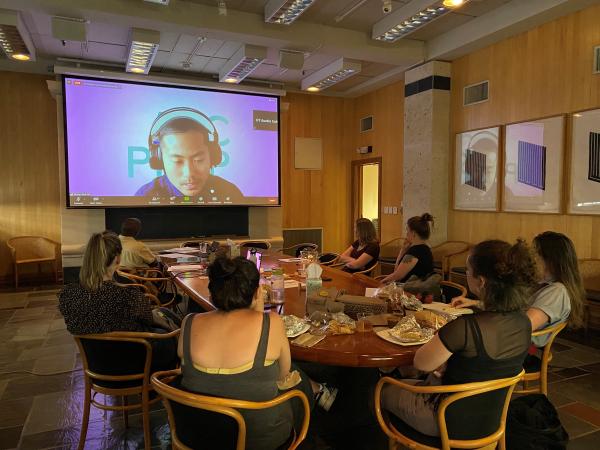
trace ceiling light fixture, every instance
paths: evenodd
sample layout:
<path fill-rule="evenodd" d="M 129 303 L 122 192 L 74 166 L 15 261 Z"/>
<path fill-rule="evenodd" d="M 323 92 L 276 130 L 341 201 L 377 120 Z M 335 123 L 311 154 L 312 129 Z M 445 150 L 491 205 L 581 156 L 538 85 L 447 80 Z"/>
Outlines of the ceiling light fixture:
<path fill-rule="evenodd" d="M 393 42 L 410 34 L 436 19 L 452 11 L 452 9 L 467 3 L 470 0 L 414 0 L 397 10 L 382 19 L 373 26 L 372 33 L 372 39 L 388 42 Z M 445 5 L 450 2 L 454 4 L 450 7 Z"/>
<path fill-rule="evenodd" d="M 152 30 L 136 28 L 132 28 L 131 37 L 126 67 L 127 72 L 142 74 L 148 74 L 154 59 L 158 51 L 160 39 L 160 32 Z"/>
<path fill-rule="evenodd" d="M 21 18 L 19 12 L 10 10 L 0 9 L 0 47 L 9 58 L 20 61 L 26 61 L 35 60 L 35 48 L 28 31 Z"/>
<path fill-rule="evenodd" d="M 168 6 L 170 0 L 144 0 L 145 2 L 159 4 L 164 6 Z"/>
<path fill-rule="evenodd" d="M 219 72 L 219 82 L 235 83 L 239 83 L 257 68 L 267 57 L 267 48 L 259 46 L 249 45 L 246 44 L 241 47 L 225 64 Z"/>
<path fill-rule="evenodd" d="M 265 22 L 287 25 L 291 24 L 313 4 L 315 0 L 271 0 L 265 4 L 264 11 L 264 18 Z"/>
<path fill-rule="evenodd" d="M 301 82 L 301 89 L 311 92 L 315 92 L 323 90 L 361 72 L 361 63 L 350 62 L 342 58 L 338 59 L 305 78 Z"/>

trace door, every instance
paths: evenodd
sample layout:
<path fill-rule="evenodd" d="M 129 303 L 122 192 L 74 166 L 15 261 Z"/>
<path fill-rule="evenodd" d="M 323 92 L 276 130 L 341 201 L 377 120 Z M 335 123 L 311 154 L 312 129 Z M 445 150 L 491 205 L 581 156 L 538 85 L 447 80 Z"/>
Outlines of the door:
<path fill-rule="evenodd" d="M 374 224 L 379 238 L 381 236 L 380 227 L 381 193 L 381 158 L 372 158 L 362 160 L 352 161 L 352 215 L 351 226 L 353 230 L 356 219 L 362 217 L 370 219 Z M 354 240 L 354 232 L 352 234 Z"/>

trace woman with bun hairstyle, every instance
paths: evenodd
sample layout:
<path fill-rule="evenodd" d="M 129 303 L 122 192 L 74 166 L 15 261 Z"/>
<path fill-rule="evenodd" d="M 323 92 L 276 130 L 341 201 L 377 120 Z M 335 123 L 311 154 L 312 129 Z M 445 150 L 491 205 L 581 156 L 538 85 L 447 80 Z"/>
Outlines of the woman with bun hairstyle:
<path fill-rule="evenodd" d="M 534 284 L 533 293 L 530 298 L 527 313 L 534 331 L 562 322 L 568 321 L 569 327 L 578 328 L 583 325 L 583 307 L 585 296 L 585 291 L 579 271 L 577 257 L 574 245 L 568 237 L 561 233 L 546 231 L 536 236 L 533 241 L 533 246 L 536 255 L 539 279 Z M 452 306 L 459 307 L 482 306 L 479 301 L 460 297 L 453 300 Z M 532 338 L 534 346 L 543 347 L 549 338 L 548 334 Z"/>
<path fill-rule="evenodd" d="M 524 311 L 528 301 L 530 287 L 536 276 L 535 263 L 526 244 L 520 240 L 514 245 L 498 240 L 483 241 L 473 247 L 467 260 L 467 279 L 470 290 L 479 296 L 486 310 L 470 315 L 463 315 L 443 326 L 433 338 L 416 352 L 414 360 L 415 369 L 432 373 L 424 384 L 451 385 L 513 377 L 521 372 L 531 339 L 531 324 Z M 471 439 L 490 434 L 496 430 L 498 416 L 503 406 L 505 391 L 494 391 L 458 401 L 448 411 L 446 418 L 450 434 L 458 439 Z M 389 384 L 383 391 L 383 407 L 414 429 L 430 436 L 438 436 L 437 407 L 439 396 L 417 395 Z M 406 380 L 411 384 L 417 384 L 419 380 Z"/>
<path fill-rule="evenodd" d="M 209 283 L 208 287 L 215 310 L 209 312 L 189 315 L 183 320 L 178 351 L 182 364 L 182 376 L 181 385 L 189 391 L 214 396 L 261 402 L 271 400 L 279 395 L 278 383 L 289 379 L 291 364 L 290 349 L 282 319 L 275 313 L 265 313 L 262 298 L 257 294 L 260 276 L 255 264 L 244 258 L 229 259 L 225 257 L 219 257 L 208 268 Z M 246 449 L 266 450 L 279 448 L 289 437 L 293 427 L 298 430 L 303 417 L 303 409 L 299 399 L 295 398 L 276 407 L 263 410 L 240 410 L 247 424 Z M 312 403 L 316 394 L 322 391 L 321 386 L 312 382 L 305 374 L 300 373 L 300 384 L 294 387 L 303 391 Z"/>
<path fill-rule="evenodd" d="M 383 279 L 381 283 L 387 283 L 393 281 L 399 281 L 404 282 L 414 275 L 423 280 L 434 271 L 433 262 L 433 255 L 430 247 L 427 243 L 434 223 L 434 218 L 430 213 L 425 213 L 420 216 L 411 217 L 407 222 L 405 242 L 398 255 L 395 265 L 395 271 Z"/>

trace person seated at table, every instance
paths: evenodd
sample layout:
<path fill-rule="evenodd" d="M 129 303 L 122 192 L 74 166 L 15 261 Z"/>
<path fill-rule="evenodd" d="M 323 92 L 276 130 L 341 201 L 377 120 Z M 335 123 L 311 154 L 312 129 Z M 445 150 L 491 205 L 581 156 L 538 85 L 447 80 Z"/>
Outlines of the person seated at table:
<path fill-rule="evenodd" d="M 467 279 L 470 290 L 481 298 L 486 310 L 470 315 L 462 315 L 441 328 L 433 338 L 415 353 L 414 368 L 426 372 L 432 372 L 423 384 L 433 385 L 437 384 L 450 385 L 513 377 L 521 372 L 530 342 L 531 322 L 523 311 L 528 301 L 529 289 L 536 276 L 535 262 L 526 244 L 520 240 L 514 245 L 498 240 L 480 242 L 471 251 L 467 261 Z M 415 394 L 390 385 L 383 390 L 383 407 L 414 429 L 426 435 L 439 436 L 437 417 L 437 406 L 441 397 Z M 485 428 L 486 419 L 503 407 L 504 399 L 492 392 L 480 395 L 478 400 L 465 399 L 459 409 L 466 406 L 485 405 L 481 412 L 482 423 L 473 426 Z M 420 380 L 405 380 L 411 384 L 417 384 Z M 461 417 L 455 409 L 452 417 Z"/>
<path fill-rule="evenodd" d="M 376 230 L 371 220 L 364 218 L 358 218 L 355 224 L 355 235 L 356 239 L 339 257 L 339 262 L 344 263 L 343 270 L 349 272 L 356 272 L 366 270 L 377 263 L 380 251 L 379 243 Z"/>
<path fill-rule="evenodd" d="M 66 285 L 58 295 L 59 309 L 64 318 L 68 331 L 75 335 L 95 334 L 119 331 L 146 332 L 165 332 L 170 330 L 160 329 L 154 322 L 152 306 L 139 289 L 116 284 L 113 280 L 114 275 L 120 264 L 122 245 L 118 236 L 112 232 L 107 231 L 93 234 L 87 243 L 79 276 L 79 283 Z M 157 340 L 152 342 L 153 348 L 153 364 L 162 367 L 174 367 L 176 359 L 176 342 L 169 340 Z"/>
<path fill-rule="evenodd" d="M 271 400 L 279 394 L 277 383 L 288 379 L 291 367 L 290 349 L 283 322 L 276 313 L 264 313 L 264 301 L 257 294 L 260 276 L 255 264 L 242 257 L 231 259 L 220 256 L 208 267 L 209 289 L 212 304 L 218 309 L 205 313 L 188 315 L 183 322 L 178 351 L 182 361 L 182 374 L 181 385 L 187 390 L 201 394 L 259 402 Z M 303 408 L 298 398 L 265 410 L 241 410 L 247 426 L 246 449 L 276 449 L 288 439 L 293 427 L 298 430 L 303 418 Z M 300 384 L 294 387 L 304 392 L 312 405 L 315 400 L 336 395 L 325 387 L 311 381 L 304 373 L 300 373 Z"/>
<path fill-rule="evenodd" d="M 577 257 L 574 245 L 568 237 L 561 233 L 546 231 L 536 236 L 533 241 L 534 248 L 539 269 L 538 274 L 540 278 L 533 288 L 533 293 L 530 298 L 527 313 L 534 331 L 562 322 L 568 321 L 570 326 L 576 328 L 581 327 L 583 323 L 583 308 L 585 297 L 585 289 L 579 271 Z M 470 299 L 458 298 L 452 301 L 452 305 L 458 307 L 481 306 L 479 301 Z M 533 344 L 537 347 L 543 347 L 549 339 L 548 335 L 532 337 Z"/>
<path fill-rule="evenodd" d="M 430 213 L 425 213 L 420 216 L 411 217 L 407 222 L 406 231 L 406 236 L 404 244 L 400 251 L 396 260 L 394 272 L 381 280 L 383 284 L 394 281 L 406 282 L 411 276 L 415 275 L 420 279 L 424 279 L 434 272 L 433 260 L 433 255 L 430 247 L 427 243 L 434 223 L 434 218 Z"/>
<path fill-rule="evenodd" d="M 134 269 L 142 267 L 147 268 L 158 264 L 156 257 L 148 247 L 142 242 L 136 239 L 141 230 L 141 221 L 136 218 L 126 218 L 121 225 L 121 233 L 119 236 L 122 246 L 121 261 L 121 267 Z"/>

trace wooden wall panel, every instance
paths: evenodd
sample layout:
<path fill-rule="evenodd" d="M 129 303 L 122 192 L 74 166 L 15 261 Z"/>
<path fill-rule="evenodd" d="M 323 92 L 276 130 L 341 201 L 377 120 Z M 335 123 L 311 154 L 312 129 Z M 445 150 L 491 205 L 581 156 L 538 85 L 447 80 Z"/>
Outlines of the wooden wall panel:
<path fill-rule="evenodd" d="M 524 33 L 458 59 L 452 63 L 451 140 L 454 149 L 454 134 L 467 130 L 600 107 L 600 76 L 592 73 L 594 46 L 600 45 L 600 6 L 593 6 L 579 12 L 548 23 Z M 600 217 L 588 216 L 529 214 L 520 213 L 494 213 L 449 211 L 449 238 L 476 242 L 489 238 L 513 239 L 519 236 L 529 239 L 543 230 L 553 230 L 566 233 L 572 238 L 577 248 L 578 256 L 582 258 L 600 258 Z M 462 106 L 463 86 L 489 79 L 490 98 L 487 102 L 467 107 Z"/>
<path fill-rule="evenodd" d="M 0 72 L 0 165 L 0 279 L 7 277 L 12 273 L 10 258 L 5 241 L 11 237 L 21 235 L 41 235 L 60 241 L 60 228 L 56 108 L 56 104 L 48 90 L 45 76 L 22 73 Z"/>
<path fill-rule="evenodd" d="M 404 120 L 404 81 L 402 80 L 355 99 L 354 114 L 349 129 L 353 134 L 355 141 L 354 145 L 349 154 L 352 160 L 368 159 L 375 157 L 382 157 L 382 193 L 381 206 L 397 206 L 399 214 L 395 215 L 380 212 L 381 234 L 381 241 L 385 242 L 404 234 L 403 218 L 401 211 L 403 184 L 403 168 L 402 163 Z M 372 131 L 360 133 L 359 120 L 372 114 L 374 127 Z M 355 148 L 368 145 L 373 145 L 373 153 L 362 155 L 356 153 Z"/>
<path fill-rule="evenodd" d="M 350 215 L 350 166 L 348 154 L 353 148 L 352 136 L 344 131 L 353 110 L 353 100 L 301 94 L 289 94 L 282 99 L 282 103 L 288 103 L 287 111 L 283 110 L 281 115 L 282 125 L 282 184 L 283 228 L 324 227 L 324 250 L 339 252 L 347 246 L 351 238 L 348 223 Z M 321 171 L 294 169 L 294 137 L 308 137 L 321 138 L 323 145 L 323 167 Z"/>

